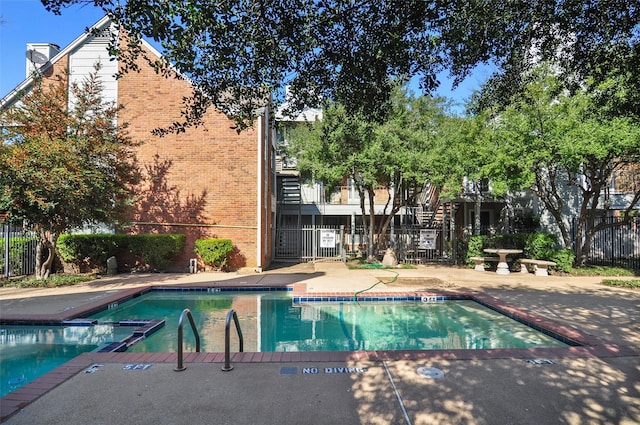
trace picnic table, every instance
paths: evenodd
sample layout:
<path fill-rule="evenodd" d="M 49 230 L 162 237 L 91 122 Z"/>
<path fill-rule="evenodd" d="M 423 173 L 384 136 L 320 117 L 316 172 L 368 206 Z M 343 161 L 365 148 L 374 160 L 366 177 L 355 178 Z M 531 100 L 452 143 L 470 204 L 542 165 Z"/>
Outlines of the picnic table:
<path fill-rule="evenodd" d="M 487 248 L 482 250 L 487 253 L 496 254 L 499 256 L 499 259 L 496 271 L 497 274 L 504 275 L 509 275 L 510 271 L 507 262 L 507 256 L 509 255 L 518 254 L 523 252 L 523 250 L 517 249 L 491 248 Z"/>

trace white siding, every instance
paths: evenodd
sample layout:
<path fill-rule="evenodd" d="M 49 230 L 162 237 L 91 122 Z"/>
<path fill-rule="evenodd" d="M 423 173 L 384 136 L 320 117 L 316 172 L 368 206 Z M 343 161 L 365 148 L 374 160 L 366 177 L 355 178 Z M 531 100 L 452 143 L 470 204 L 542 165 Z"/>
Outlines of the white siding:
<path fill-rule="evenodd" d="M 104 35 L 90 36 L 88 40 L 69 53 L 70 82 L 75 82 L 81 84 L 95 69 L 97 63 L 101 64 L 99 75 L 104 87 L 103 95 L 106 102 L 117 102 L 117 83 L 115 78 L 118 68 L 118 62 L 110 58 L 108 51 L 109 37 L 107 33 L 103 32 Z"/>

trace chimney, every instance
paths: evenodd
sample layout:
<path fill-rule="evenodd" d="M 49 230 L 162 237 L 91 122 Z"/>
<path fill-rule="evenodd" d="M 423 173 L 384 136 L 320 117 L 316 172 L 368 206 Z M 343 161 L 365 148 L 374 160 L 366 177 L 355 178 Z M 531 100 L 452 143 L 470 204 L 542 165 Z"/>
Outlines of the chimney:
<path fill-rule="evenodd" d="M 38 70 L 49 63 L 50 59 L 60 52 L 60 48 L 58 45 L 50 43 L 27 43 L 26 60 L 26 78 L 29 78 L 34 71 Z"/>

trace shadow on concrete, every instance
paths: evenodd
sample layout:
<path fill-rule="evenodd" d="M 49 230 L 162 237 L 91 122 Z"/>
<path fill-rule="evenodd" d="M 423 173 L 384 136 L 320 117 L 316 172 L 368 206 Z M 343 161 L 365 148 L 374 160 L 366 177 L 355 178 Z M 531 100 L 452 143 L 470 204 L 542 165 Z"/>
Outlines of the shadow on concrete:
<path fill-rule="evenodd" d="M 640 291 L 632 290 L 614 290 L 603 285 L 602 289 L 584 289 L 579 292 L 553 288 L 546 288 L 534 289 L 530 288 L 516 289 L 512 287 L 502 288 L 483 288 L 483 292 L 522 309 L 531 311 L 556 321 L 595 335 L 606 340 L 615 341 L 627 346 L 640 350 Z"/>
<path fill-rule="evenodd" d="M 387 366 L 412 424 L 447 424 L 536 423 L 573 424 L 582 423 L 611 424 L 640 423 L 640 396 L 637 386 L 640 375 L 640 368 L 636 358 L 597 359 L 593 358 L 570 359 L 561 357 L 547 364 L 531 364 L 523 360 L 508 359 L 475 361 L 439 361 L 427 364 L 405 361 L 388 362 Z M 357 403 L 362 423 L 399 424 L 408 423 L 401 417 L 390 417 L 389 405 L 397 396 L 377 374 L 352 375 L 352 393 Z M 435 367 L 444 372 L 444 377 L 437 379 L 424 377 L 417 373 L 417 369 L 424 366 Z"/>

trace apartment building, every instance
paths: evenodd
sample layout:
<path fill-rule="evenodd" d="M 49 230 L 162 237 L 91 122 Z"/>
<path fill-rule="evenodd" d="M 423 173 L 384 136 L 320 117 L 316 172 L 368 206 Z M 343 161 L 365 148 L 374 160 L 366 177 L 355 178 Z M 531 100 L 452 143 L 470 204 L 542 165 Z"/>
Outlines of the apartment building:
<path fill-rule="evenodd" d="M 115 75 L 123 66 L 117 59 L 109 56 L 107 49 L 111 33 L 116 30 L 107 16 L 91 27 L 93 31 L 82 34 L 67 46 L 61 48 L 53 44 L 29 44 L 26 48 L 26 80 L 1 99 L 2 108 L 9 107 L 19 101 L 19 93 L 31 86 L 34 69 L 47 79 L 56 78 L 68 70 L 69 81 L 81 81 L 100 64 L 99 74 L 104 86 L 104 99 L 125 106 L 117 119 L 128 122 L 130 137 L 143 143 L 136 151 L 137 162 L 147 179 L 138 189 L 138 200 L 129 217 L 132 226 L 122 229 L 109 229 L 134 233 L 154 232 L 165 233 L 183 233 L 187 235 L 187 245 L 183 254 L 173 265 L 174 270 L 188 270 L 195 240 L 204 237 L 230 238 L 235 248 L 228 266 L 237 269 L 252 269 L 260 271 L 272 261 L 272 233 L 274 213 L 274 136 L 270 106 L 258 111 L 252 129 L 237 133 L 232 120 L 222 113 L 212 108 L 207 112 L 201 126 L 188 128 L 184 133 L 170 133 L 160 138 L 151 131 L 181 120 L 182 99 L 193 91 L 190 82 L 184 78 L 165 78 L 141 59 L 139 72 L 131 71 L 116 79 Z M 144 40 L 141 45 L 147 55 L 160 58 L 161 53 Z"/>

